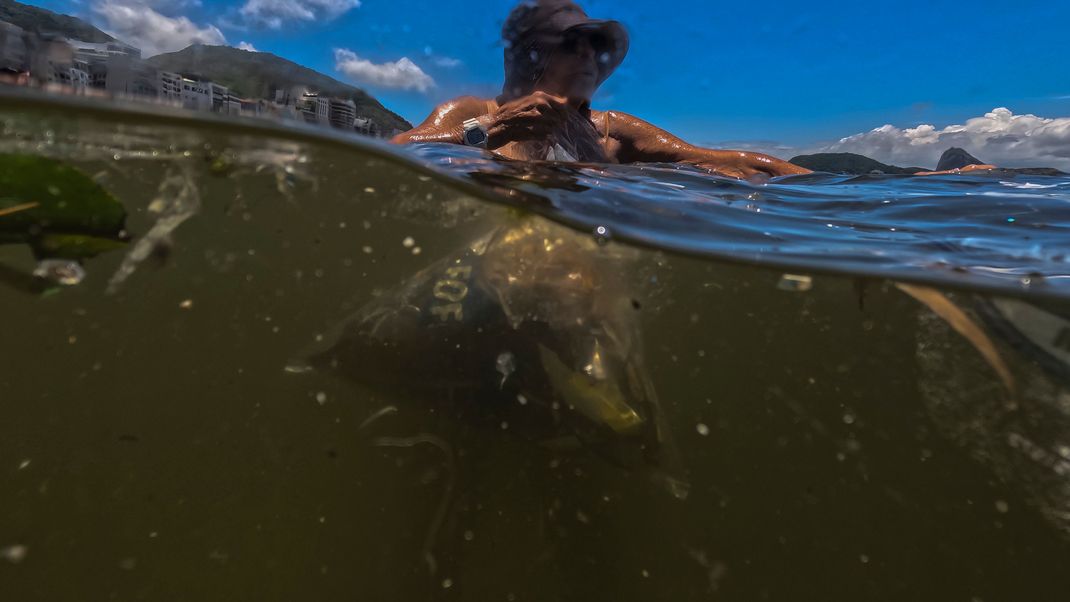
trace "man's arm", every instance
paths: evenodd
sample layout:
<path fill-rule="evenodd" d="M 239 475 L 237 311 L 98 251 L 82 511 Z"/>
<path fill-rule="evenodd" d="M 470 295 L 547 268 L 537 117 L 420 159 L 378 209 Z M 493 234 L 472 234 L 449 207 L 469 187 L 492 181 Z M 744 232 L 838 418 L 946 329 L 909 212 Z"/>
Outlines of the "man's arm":
<path fill-rule="evenodd" d="M 490 108 L 487 101 L 469 96 L 455 99 L 437 106 L 425 121 L 411 130 L 402 133 L 392 138 L 390 142 L 396 144 L 401 144 L 431 142 L 440 142 L 458 144 L 463 144 L 463 123 L 468 119 L 480 117 L 488 113 Z"/>
<path fill-rule="evenodd" d="M 916 172 L 912 175 L 919 176 L 939 175 L 958 174 L 964 174 L 979 171 L 988 171 L 996 169 L 1000 169 L 997 166 L 989 164 L 972 164 L 962 167 L 949 170 Z"/>
<path fill-rule="evenodd" d="M 499 107 L 495 102 L 471 97 L 462 97 L 439 106 L 422 124 L 411 130 L 394 137 L 391 142 L 399 144 L 426 142 L 440 142 L 463 144 L 463 123 L 469 119 L 478 119 L 487 131 L 487 149 L 494 150 L 515 141 L 546 139 L 566 121 L 567 99 L 539 91 L 533 94 L 510 101 Z"/>
<path fill-rule="evenodd" d="M 808 170 L 765 154 L 742 151 L 709 149 L 692 145 L 666 131 L 636 117 L 616 111 L 608 111 L 602 114 L 608 122 L 608 134 L 620 144 L 617 157 L 621 163 L 652 162 L 687 163 L 732 177 L 743 178 L 762 174 L 772 176 L 812 173 Z"/>

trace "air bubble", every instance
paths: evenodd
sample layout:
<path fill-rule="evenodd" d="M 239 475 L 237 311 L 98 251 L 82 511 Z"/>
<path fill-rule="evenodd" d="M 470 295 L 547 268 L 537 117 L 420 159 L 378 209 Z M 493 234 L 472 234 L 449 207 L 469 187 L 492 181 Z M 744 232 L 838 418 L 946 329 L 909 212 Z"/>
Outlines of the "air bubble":
<path fill-rule="evenodd" d="M 18 564 L 24 560 L 28 552 L 28 548 L 23 545 L 12 545 L 0 549 L 0 557 L 14 564 Z"/>
<path fill-rule="evenodd" d="M 601 225 L 595 227 L 593 233 L 597 242 L 600 244 L 605 244 L 611 240 L 612 234 L 608 227 Z"/>

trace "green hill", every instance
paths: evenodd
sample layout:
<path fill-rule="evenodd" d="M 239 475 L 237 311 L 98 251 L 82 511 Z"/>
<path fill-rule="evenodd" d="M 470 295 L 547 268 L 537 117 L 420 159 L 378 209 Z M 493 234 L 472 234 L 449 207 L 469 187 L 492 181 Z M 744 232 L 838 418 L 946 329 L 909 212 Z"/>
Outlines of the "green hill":
<path fill-rule="evenodd" d="M 396 128 L 403 130 L 411 129 L 411 124 L 386 108 L 373 97 L 361 90 L 288 60 L 266 52 L 252 52 L 225 46 L 213 46 L 197 44 L 176 52 L 157 55 L 146 60 L 158 69 L 179 73 L 190 78 L 205 79 L 226 86 L 238 95 L 251 98 L 274 99 L 274 89 L 290 90 L 296 87 L 306 87 L 310 90 L 327 96 L 354 100 L 357 115 L 370 118 L 386 131 Z"/>
<path fill-rule="evenodd" d="M 900 167 L 884 164 L 868 157 L 853 153 L 819 153 L 807 155 L 800 155 L 790 159 L 790 163 L 816 171 L 857 175 L 866 174 L 876 171 L 886 174 L 910 174 L 927 170 L 919 167 Z"/>
<path fill-rule="evenodd" d="M 919 167 L 900 167 L 884 164 L 865 156 L 853 153 L 817 153 L 808 155 L 800 155 L 791 159 L 790 163 L 816 171 L 834 173 L 857 175 L 869 174 L 875 170 L 887 174 L 910 174 L 930 170 Z M 937 169 L 952 169 L 980 161 L 961 149 L 953 148 L 945 152 Z M 1060 176 L 1066 174 L 1058 169 L 1042 167 L 1012 168 L 1001 167 L 1000 171 L 1011 174 L 1028 175 Z M 951 162 L 948 158 L 956 158 L 956 162 Z"/>
<path fill-rule="evenodd" d="M 25 30 L 41 34 L 52 33 L 58 34 L 68 38 L 97 43 L 114 41 L 113 37 L 80 19 L 66 15 L 59 14 L 43 9 L 10 0 L 0 0 L 0 20 L 9 22 Z"/>

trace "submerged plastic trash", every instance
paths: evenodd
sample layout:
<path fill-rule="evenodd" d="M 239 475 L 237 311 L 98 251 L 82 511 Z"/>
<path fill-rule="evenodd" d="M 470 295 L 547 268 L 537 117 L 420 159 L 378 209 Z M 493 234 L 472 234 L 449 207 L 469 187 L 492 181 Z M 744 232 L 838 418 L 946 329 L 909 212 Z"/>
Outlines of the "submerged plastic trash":
<path fill-rule="evenodd" d="M 86 276 L 85 270 L 75 261 L 59 259 L 47 259 L 39 262 L 36 267 L 33 273 L 35 277 L 66 286 L 73 286 L 79 284 Z"/>
<path fill-rule="evenodd" d="M 1024 493 L 1025 500 L 1060 530 L 1070 534 L 1070 348 L 1070 311 L 1065 304 L 963 295 L 942 295 L 939 305 L 910 292 L 933 311 L 919 314 L 920 335 L 917 353 L 920 392 L 935 425 L 999 477 Z"/>
<path fill-rule="evenodd" d="M 408 278 L 405 283 L 366 305 L 345 321 L 305 358 L 314 367 L 334 370 L 359 383 L 419 394 L 438 403 L 459 399 L 458 413 L 496 425 L 504 421 L 539 441 L 556 441 L 569 434 L 623 465 L 653 467 L 674 472 L 676 460 L 641 354 L 637 314 L 632 309 L 625 279 L 633 255 L 631 249 L 597 244 L 591 237 L 539 219 L 528 219 L 517 225 L 502 227 Z M 674 481 L 677 495 L 683 496 L 679 481 Z"/>
<path fill-rule="evenodd" d="M 777 286 L 778 289 L 791 292 L 803 292 L 811 290 L 812 286 L 812 278 L 807 275 L 802 275 L 786 273 L 781 276 Z"/>
<path fill-rule="evenodd" d="M 52 159 L 28 155 L 0 153 L 0 244 L 28 244 L 38 259 L 85 259 L 126 245 L 128 238 L 125 232 L 126 211 L 122 204 L 91 178 L 72 166 Z"/>

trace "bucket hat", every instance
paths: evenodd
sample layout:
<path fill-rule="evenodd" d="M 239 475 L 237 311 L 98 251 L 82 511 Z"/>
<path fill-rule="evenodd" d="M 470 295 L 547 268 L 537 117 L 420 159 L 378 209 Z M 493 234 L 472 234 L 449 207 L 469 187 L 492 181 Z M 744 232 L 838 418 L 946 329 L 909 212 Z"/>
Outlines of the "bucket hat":
<path fill-rule="evenodd" d="M 623 25 L 616 21 L 592 19 L 572 0 L 524 0 L 512 11 L 503 26 L 502 35 L 504 45 L 505 81 L 499 102 L 503 102 L 533 93 L 535 85 L 545 70 L 555 50 L 575 35 L 587 35 L 598 56 L 598 85 L 604 82 L 622 62 L 629 48 L 629 37 Z"/>

